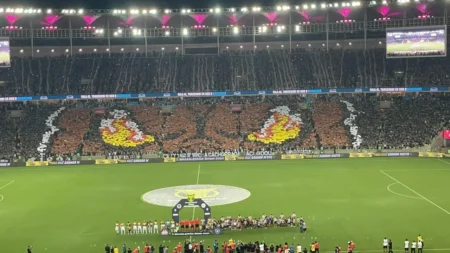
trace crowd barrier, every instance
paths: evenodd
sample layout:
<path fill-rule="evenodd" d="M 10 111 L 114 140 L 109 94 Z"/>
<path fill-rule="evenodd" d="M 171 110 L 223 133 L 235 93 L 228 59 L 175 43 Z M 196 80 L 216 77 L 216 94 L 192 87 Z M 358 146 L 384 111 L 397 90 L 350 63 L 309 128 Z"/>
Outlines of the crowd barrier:
<path fill-rule="evenodd" d="M 92 165 L 130 164 L 141 163 L 163 163 L 186 162 L 226 161 L 241 161 L 264 160 L 289 160 L 312 159 L 328 159 L 351 158 L 362 158 L 393 157 L 411 157 L 434 158 L 450 158 L 450 154 L 447 154 L 435 152 L 378 152 L 374 153 L 346 153 L 324 154 L 304 155 L 306 154 L 285 154 L 263 155 L 259 155 L 255 154 L 251 155 L 233 155 L 215 156 L 193 157 L 184 157 L 176 158 L 172 157 L 148 159 L 128 159 L 124 160 L 118 159 L 103 159 L 67 161 L 40 161 L 18 162 L 0 162 L 0 167 L 20 167 L 24 166 L 31 167 L 54 166 Z"/>

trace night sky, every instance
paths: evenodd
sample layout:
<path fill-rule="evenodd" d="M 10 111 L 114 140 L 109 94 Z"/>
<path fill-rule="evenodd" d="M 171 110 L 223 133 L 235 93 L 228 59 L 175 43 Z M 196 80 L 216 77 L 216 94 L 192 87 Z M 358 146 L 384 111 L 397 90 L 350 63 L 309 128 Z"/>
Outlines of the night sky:
<path fill-rule="evenodd" d="M 44 0 L 40 1 L 26 0 L 20 2 L 20 7 L 47 8 L 57 8 L 59 9 L 68 8 L 100 9 L 111 9 L 120 8 L 124 9 L 141 7 L 152 8 L 170 8 L 174 9 L 189 8 L 206 8 L 218 6 L 223 7 L 237 7 L 258 5 L 259 6 L 270 6 L 282 4 L 287 4 L 291 1 L 256 0 L 165 0 L 167 1 L 160 0 L 156 1 L 144 0 Z M 11 0 L 1 1 L 2 7 L 16 7 L 18 2 Z M 295 3 L 296 4 L 302 3 L 300 1 Z"/>

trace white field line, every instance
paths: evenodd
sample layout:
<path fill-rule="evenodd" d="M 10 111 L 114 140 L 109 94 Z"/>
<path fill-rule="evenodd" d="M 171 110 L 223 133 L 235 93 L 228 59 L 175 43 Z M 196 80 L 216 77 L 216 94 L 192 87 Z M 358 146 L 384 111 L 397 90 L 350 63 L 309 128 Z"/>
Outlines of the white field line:
<path fill-rule="evenodd" d="M 360 250 L 353 251 L 356 253 L 360 253 L 368 252 L 366 253 L 373 252 L 382 252 L 383 250 L 384 249 L 379 249 L 377 250 L 364 250 L 358 251 Z M 449 251 L 450 253 L 450 248 L 434 249 L 429 249 L 427 248 L 423 250 L 426 251 Z M 402 249 L 397 249 L 399 250 L 394 249 L 395 253 L 396 251 L 400 252 L 404 251 L 403 247 Z M 324 251 L 327 253 L 334 253 L 334 251 Z M 416 251 L 417 253 L 417 250 Z"/>
<path fill-rule="evenodd" d="M 397 184 L 399 183 L 395 182 L 387 186 L 387 190 L 392 193 L 396 195 L 408 198 L 423 200 L 421 197 L 415 196 L 411 196 L 398 193 L 390 189 L 391 187 L 392 186 Z"/>
<path fill-rule="evenodd" d="M 6 184 L 1 187 L 0 186 L 0 190 L 4 189 L 6 187 L 15 182 L 15 180 L 12 180 L 10 181 Z"/>
<path fill-rule="evenodd" d="M 450 162 L 447 161 L 439 158 L 437 160 L 444 163 L 450 164 Z M 448 169 L 443 169 L 446 170 L 450 170 L 450 168 Z"/>
<path fill-rule="evenodd" d="M 388 174 L 382 170 L 379 171 L 388 177 L 395 181 L 399 184 L 403 186 L 415 194 L 431 204 L 447 214 L 450 215 L 450 212 L 443 208 L 427 198 L 422 195 L 406 185 L 401 182 Z"/>
<path fill-rule="evenodd" d="M 197 176 L 196 185 L 199 185 L 200 174 L 201 170 L 201 166 L 199 163 L 198 168 Z M 195 218 L 195 212 L 196 208 L 195 206 L 193 207 L 192 220 L 196 219 Z M 192 241 L 192 236 L 190 236 L 190 241 Z"/>

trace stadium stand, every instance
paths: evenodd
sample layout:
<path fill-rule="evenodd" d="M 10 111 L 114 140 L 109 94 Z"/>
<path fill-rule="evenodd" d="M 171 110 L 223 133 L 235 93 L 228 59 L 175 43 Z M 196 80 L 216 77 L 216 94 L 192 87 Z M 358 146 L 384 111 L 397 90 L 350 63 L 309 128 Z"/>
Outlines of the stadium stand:
<path fill-rule="evenodd" d="M 255 54 L 247 51 L 231 52 L 217 56 L 181 56 L 173 54 L 160 54 L 155 53 L 148 57 L 138 53 L 122 55 L 110 58 L 105 55 L 82 55 L 70 57 L 35 58 L 14 58 L 12 68 L 0 69 L 0 75 L 3 81 L 12 84 L 2 88 L 1 92 L 5 95 L 97 94 L 122 93 L 132 92 L 136 93 L 145 92 L 241 90 L 270 90 L 302 88 L 375 87 L 386 87 L 450 85 L 450 79 L 446 74 L 450 69 L 450 63 L 448 58 L 407 60 L 385 58 L 385 51 L 381 49 L 357 50 L 311 50 L 297 49 L 291 53 L 281 50 L 259 51 Z"/>

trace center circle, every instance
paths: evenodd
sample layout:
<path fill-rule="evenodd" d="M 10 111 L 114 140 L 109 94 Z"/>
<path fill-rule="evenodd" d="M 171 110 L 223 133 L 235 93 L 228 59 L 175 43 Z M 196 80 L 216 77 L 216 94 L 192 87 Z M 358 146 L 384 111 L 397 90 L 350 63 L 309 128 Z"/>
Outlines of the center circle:
<path fill-rule="evenodd" d="M 172 207 L 182 199 L 188 198 L 188 195 L 193 195 L 197 198 L 203 199 L 209 206 L 213 206 L 224 205 L 238 202 L 249 198 L 251 194 L 248 190 L 234 186 L 202 184 L 200 185 L 184 185 L 162 188 L 150 191 L 142 195 L 142 200 L 147 203 L 162 206 Z"/>

